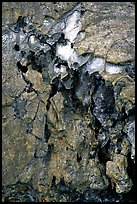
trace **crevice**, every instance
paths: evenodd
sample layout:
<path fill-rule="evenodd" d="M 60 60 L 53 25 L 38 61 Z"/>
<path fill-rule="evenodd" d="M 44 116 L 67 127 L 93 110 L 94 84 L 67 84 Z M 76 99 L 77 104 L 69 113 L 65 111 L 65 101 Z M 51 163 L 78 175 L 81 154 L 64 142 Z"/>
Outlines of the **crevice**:
<path fill-rule="evenodd" d="M 18 44 L 15 44 L 14 48 L 12 48 L 16 51 L 20 51 L 20 48 Z"/>
<path fill-rule="evenodd" d="M 104 152 L 106 151 L 102 151 L 102 149 L 99 149 L 98 154 L 98 158 L 100 162 L 100 163 L 104 164 L 106 167 L 106 162 L 111 160 L 110 159 L 107 155 L 108 154 Z"/>
<path fill-rule="evenodd" d="M 46 110 L 49 111 L 51 103 L 49 98 L 47 101 L 46 108 Z"/>
<path fill-rule="evenodd" d="M 48 164 L 50 160 L 52 152 L 53 152 L 54 148 L 54 144 L 48 144 L 48 150 L 43 160 L 44 163 Z"/>
<path fill-rule="evenodd" d="M 51 188 L 55 186 L 56 184 L 56 178 L 57 177 L 53 176 L 52 181 Z"/>
<path fill-rule="evenodd" d="M 77 152 L 77 161 L 79 164 L 82 159 L 81 154 L 80 156 Z"/>
<path fill-rule="evenodd" d="M 57 80 L 52 83 L 54 84 L 51 84 L 51 90 L 49 94 L 49 98 L 48 96 L 46 107 L 47 111 L 49 111 L 50 107 L 51 104 L 50 99 L 51 98 L 57 93 L 58 89 L 58 87 L 59 79 L 55 79 Z"/>
<path fill-rule="evenodd" d="M 22 66 L 20 62 L 18 60 L 17 65 L 18 69 L 22 71 L 24 73 L 26 73 L 28 70 L 27 66 Z"/>
<path fill-rule="evenodd" d="M 48 127 L 47 115 L 45 115 L 45 123 L 44 134 L 45 142 L 48 143 L 48 141 L 51 135 L 50 131 Z"/>

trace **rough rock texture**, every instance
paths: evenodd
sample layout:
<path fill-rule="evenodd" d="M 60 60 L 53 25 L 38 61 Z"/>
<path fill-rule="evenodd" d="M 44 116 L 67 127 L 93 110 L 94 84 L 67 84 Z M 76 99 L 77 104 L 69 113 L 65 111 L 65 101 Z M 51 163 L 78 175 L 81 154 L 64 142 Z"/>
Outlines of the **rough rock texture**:
<path fill-rule="evenodd" d="M 135 183 L 135 120 L 134 116 L 135 104 L 135 57 L 134 50 L 135 46 L 134 5 L 130 2 L 50 2 L 2 2 L 2 9 L 2 78 L 2 154 L 3 202 L 9 201 L 44 202 L 66 202 L 70 201 L 101 202 L 117 202 L 134 201 Z"/>

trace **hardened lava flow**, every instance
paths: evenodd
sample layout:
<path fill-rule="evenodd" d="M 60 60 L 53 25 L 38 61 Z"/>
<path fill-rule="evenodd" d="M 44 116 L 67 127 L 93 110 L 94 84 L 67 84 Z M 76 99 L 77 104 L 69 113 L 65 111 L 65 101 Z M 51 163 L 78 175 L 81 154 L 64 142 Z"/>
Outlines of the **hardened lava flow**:
<path fill-rule="evenodd" d="M 135 68 L 134 61 L 130 60 L 119 63 L 115 63 L 100 55 L 95 55 L 94 52 L 87 51 L 80 54 L 76 48 L 77 43 L 83 42 L 86 38 L 90 27 L 84 28 L 83 23 L 87 10 L 82 7 L 83 3 L 79 3 L 56 20 L 47 14 L 41 27 L 37 27 L 30 16 L 19 16 L 17 22 L 9 25 L 8 31 L 3 33 L 3 51 L 7 49 L 9 53 L 12 52 L 12 58 L 14 66 L 13 74 L 16 76 L 15 81 L 16 91 L 11 86 L 10 98 L 3 102 L 3 114 L 10 113 L 10 118 L 6 123 L 6 116 L 3 116 L 3 137 L 6 141 L 6 134 L 12 135 L 12 128 L 15 127 L 17 133 L 12 138 L 14 142 L 14 149 L 9 140 L 8 149 L 8 154 L 17 169 L 14 173 L 10 171 L 7 163 L 5 163 L 9 177 L 14 177 L 14 182 L 12 181 L 8 184 L 6 180 L 6 172 L 3 172 L 3 196 L 4 202 L 12 200 L 34 202 L 67 202 L 71 201 L 114 202 L 123 202 L 134 199 L 132 197 L 135 187 L 134 171 L 135 167 L 135 120 L 134 116 L 135 104 Z M 10 88 L 3 85 L 3 91 L 6 96 Z M 19 156 L 21 151 L 26 152 L 23 157 Z M 4 52 L 3 58 L 7 57 Z M 8 130 L 5 128 L 8 123 Z M 23 148 L 20 148 L 23 142 Z"/>

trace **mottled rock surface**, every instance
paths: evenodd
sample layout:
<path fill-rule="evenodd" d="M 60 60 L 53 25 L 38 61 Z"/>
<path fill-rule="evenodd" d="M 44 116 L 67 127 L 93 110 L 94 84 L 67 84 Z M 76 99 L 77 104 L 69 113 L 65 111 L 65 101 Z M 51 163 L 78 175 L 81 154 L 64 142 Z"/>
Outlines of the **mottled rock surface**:
<path fill-rule="evenodd" d="M 89 202 L 116 202 L 135 201 L 135 114 L 135 24 L 135 12 L 134 4 L 130 2 L 18 2 L 2 2 L 2 9 L 2 169 L 3 201 L 50 202 L 64 202 L 73 201 L 78 202 L 82 201 Z"/>

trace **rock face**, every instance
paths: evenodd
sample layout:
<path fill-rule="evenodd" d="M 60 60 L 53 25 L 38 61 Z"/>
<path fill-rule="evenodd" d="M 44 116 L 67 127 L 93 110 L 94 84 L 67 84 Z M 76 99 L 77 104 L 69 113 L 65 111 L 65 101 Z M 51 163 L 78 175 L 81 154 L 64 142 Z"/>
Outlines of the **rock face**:
<path fill-rule="evenodd" d="M 2 79 L 2 126 L 3 132 L 2 149 L 3 166 L 2 171 L 3 181 L 3 201 L 52 202 L 84 201 L 103 202 L 135 201 L 133 195 L 134 191 L 135 147 L 135 121 L 134 117 L 135 103 L 135 81 L 134 49 L 135 45 L 134 38 L 134 5 L 129 2 L 83 2 L 79 3 L 73 2 L 16 2 L 3 2 L 2 48 L 3 52 L 2 61 L 3 66 Z"/>

